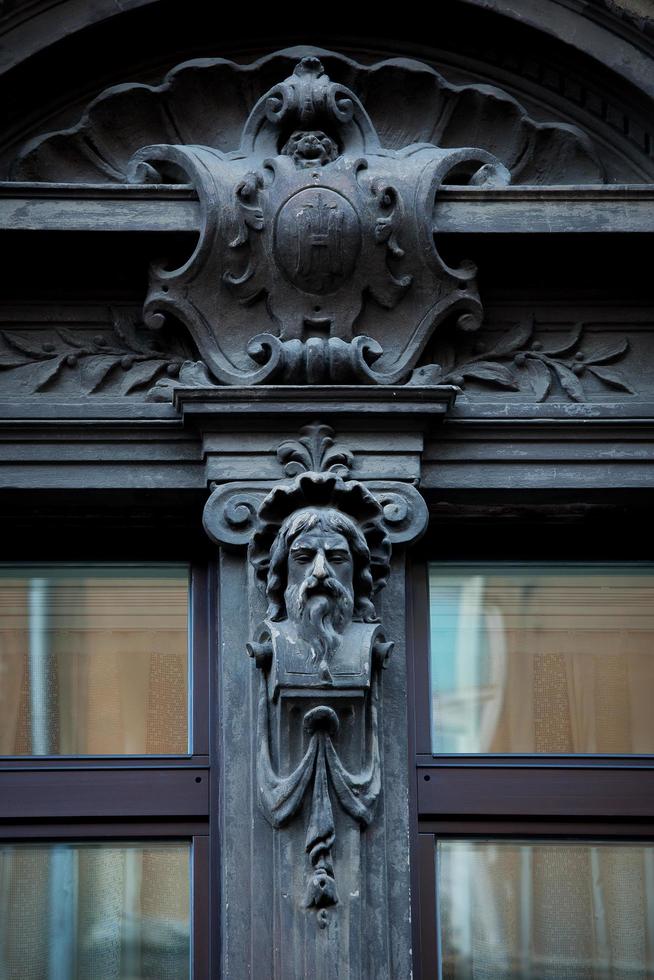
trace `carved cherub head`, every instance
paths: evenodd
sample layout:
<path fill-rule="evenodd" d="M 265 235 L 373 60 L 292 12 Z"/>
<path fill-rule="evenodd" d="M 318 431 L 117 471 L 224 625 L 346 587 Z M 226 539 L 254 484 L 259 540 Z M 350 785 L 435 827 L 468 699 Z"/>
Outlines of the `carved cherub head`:
<path fill-rule="evenodd" d="M 291 156 L 298 167 L 322 166 L 336 159 L 338 155 L 338 149 L 336 143 L 322 131 L 306 131 L 298 130 L 293 132 L 282 150 L 282 155 Z"/>

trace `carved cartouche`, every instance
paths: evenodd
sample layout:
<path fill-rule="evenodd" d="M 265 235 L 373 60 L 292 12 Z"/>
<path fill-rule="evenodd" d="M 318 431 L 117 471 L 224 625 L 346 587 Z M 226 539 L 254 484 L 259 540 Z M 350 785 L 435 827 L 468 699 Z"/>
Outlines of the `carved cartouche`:
<path fill-rule="evenodd" d="M 230 153 L 208 145 L 156 144 L 140 148 L 131 159 L 129 180 L 184 180 L 193 183 L 199 196 L 202 228 L 196 250 L 182 266 L 153 265 L 143 314 L 145 324 L 154 329 L 180 321 L 186 326 L 214 380 L 224 385 L 352 383 L 395 384 L 407 381 L 435 331 L 450 316 L 464 332 L 480 327 L 482 310 L 471 261 L 451 269 L 438 253 L 434 238 L 434 207 L 439 188 L 448 181 L 507 184 L 511 175 L 498 159 L 483 149 L 440 147 L 422 142 L 395 149 L 386 149 L 357 94 L 329 77 L 317 56 L 301 58 L 290 75 L 265 92 L 251 109 L 238 142 Z"/>

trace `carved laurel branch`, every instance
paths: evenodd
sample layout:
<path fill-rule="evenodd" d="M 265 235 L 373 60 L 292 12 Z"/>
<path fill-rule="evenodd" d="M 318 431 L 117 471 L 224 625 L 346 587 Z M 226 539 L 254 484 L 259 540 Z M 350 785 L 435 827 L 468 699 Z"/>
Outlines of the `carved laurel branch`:
<path fill-rule="evenodd" d="M 188 358 L 188 351 L 179 343 L 168 349 L 152 339 L 150 334 L 119 310 L 112 310 L 112 325 L 93 335 L 61 326 L 49 331 L 45 337 L 36 339 L 35 335 L 8 330 L 0 330 L 0 371 L 9 372 L 29 367 L 28 388 L 33 393 L 48 391 L 68 374 L 78 373 L 80 389 L 86 394 L 102 393 L 109 388 L 118 389 L 123 396 L 143 391 L 163 376 L 169 384 L 177 379 Z"/>
<path fill-rule="evenodd" d="M 467 381 L 478 382 L 501 389 L 531 393 L 537 402 L 545 401 L 558 386 L 563 393 L 575 402 L 585 402 L 588 398 L 582 381 L 590 376 L 600 381 L 603 386 L 630 394 L 637 393 L 622 374 L 610 365 L 622 358 L 628 350 L 630 344 L 626 338 L 594 349 L 583 349 L 585 324 L 581 322 L 574 325 L 565 337 L 558 341 L 541 340 L 535 331 L 534 318 L 528 317 L 508 331 L 495 343 L 487 348 L 481 340 L 476 342 L 473 353 L 455 358 L 453 348 L 443 347 L 440 353 L 441 364 L 428 365 L 414 372 L 414 381 L 423 383 L 427 380 L 441 384 L 451 383 L 464 388 Z"/>

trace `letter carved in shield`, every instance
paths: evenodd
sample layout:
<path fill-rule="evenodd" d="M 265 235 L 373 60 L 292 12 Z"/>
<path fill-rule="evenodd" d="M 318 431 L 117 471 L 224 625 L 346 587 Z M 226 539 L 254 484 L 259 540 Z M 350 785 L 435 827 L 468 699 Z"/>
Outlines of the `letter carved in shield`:
<path fill-rule="evenodd" d="M 328 189 L 309 188 L 300 191 L 284 204 L 278 213 L 276 227 L 276 259 L 291 283 L 303 291 L 312 294 L 322 294 L 335 291 L 353 273 L 360 248 L 360 222 L 354 209 L 343 196 Z"/>

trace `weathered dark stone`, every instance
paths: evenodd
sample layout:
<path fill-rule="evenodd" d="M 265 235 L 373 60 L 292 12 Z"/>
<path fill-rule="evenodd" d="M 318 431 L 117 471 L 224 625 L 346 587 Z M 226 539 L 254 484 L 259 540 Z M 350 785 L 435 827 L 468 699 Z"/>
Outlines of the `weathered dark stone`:
<path fill-rule="evenodd" d="M 185 324 L 213 376 L 219 384 L 302 383 L 342 383 L 395 384 L 407 381 L 437 328 L 452 316 L 462 331 L 477 330 L 483 314 L 475 282 L 476 267 L 467 260 L 451 268 L 440 256 L 434 243 L 433 215 L 438 189 L 445 183 L 469 183 L 476 186 L 506 185 L 512 177 L 504 164 L 485 148 L 449 148 L 451 133 L 438 133 L 447 149 L 427 142 L 409 143 L 397 149 L 384 149 L 372 122 L 355 91 L 329 78 L 320 61 L 313 53 L 299 60 L 290 76 L 259 97 L 228 150 L 193 140 L 140 147 L 126 163 L 123 178 L 135 182 L 189 179 L 199 193 L 202 219 L 201 238 L 192 256 L 177 270 L 155 264 L 144 309 L 145 324 L 156 330 L 172 317 Z M 88 150 L 96 114 L 104 118 L 115 102 L 126 114 L 131 94 L 154 109 L 190 71 L 205 71 L 207 66 L 181 66 L 159 89 L 127 87 L 104 94 L 70 137 Z M 533 123 L 538 136 L 582 146 L 585 138 L 568 127 L 544 127 Z M 24 158 L 33 162 L 67 137 L 59 133 L 44 139 Z M 470 93 L 498 107 L 506 97 L 472 87 L 456 91 Z M 522 173 L 532 143 L 511 164 Z M 455 92 L 432 72 L 437 90 Z M 115 150 L 98 154 L 103 161 L 121 159 Z M 474 141 L 483 140 L 484 127 L 477 119 Z M 404 71 L 419 75 L 423 69 L 407 62 Z M 541 147 L 539 174 L 549 169 Z M 243 318 L 244 306 L 252 307 L 252 317 Z M 159 386 L 156 399 L 171 387 Z M 239 78 L 245 69 L 231 67 Z"/>
<path fill-rule="evenodd" d="M 194 969 L 202 976 L 385 980 L 412 976 L 409 841 L 412 779 L 435 769 L 410 769 L 406 655 L 424 658 L 424 643 L 410 640 L 403 552 L 433 520 L 429 554 L 447 559 L 644 559 L 654 457 L 654 319 L 649 295 L 652 197 L 651 54 L 630 19 L 612 34 L 605 3 L 491 0 L 439 4 L 438 53 L 413 35 L 397 40 L 407 16 L 375 31 L 382 41 L 346 40 L 369 64 L 313 48 L 289 49 L 248 65 L 211 58 L 178 66 L 161 84 L 125 85 L 103 92 L 70 130 L 88 96 L 72 97 L 60 78 L 69 69 L 86 93 L 100 91 L 108 79 L 159 79 L 165 66 L 211 43 L 211 33 L 192 21 L 199 4 L 169 11 L 184 38 L 163 49 L 130 32 L 138 0 L 112 19 L 136 55 L 109 43 L 107 62 L 90 68 L 107 23 L 70 37 L 70 66 L 58 45 L 13 80 L 16 97 L 1 164 L 26 135 L 60 128 L 26 147 L 14 175 L 73 184 L 4 184 L 0 189 L 4 297 L 0 330 L 0 477 L 4 552 L 14 558 L 121 560 L 130 546 L 152 561 L 191 555 L 218 562 L 219 589 L 207 588 L 213 623 L 211 802 L 196 788 L 191 809 L 212 841 L 211 862 L 196 855 Z M 358 531 L 367 543 L 370 580 L 310 589 L 303 609 L 289 590 L 289 554 L 301 542 L 309 581 L 335 571 L 339 549 L 350 554 Z M 470 143 L 472 164 L 502 162 L 514 186 L 442 184 L 475 174 L 435 172 Z M 454 821 L 447 777 L 418 787 L 425 812 Z M 38 0 L 7 15 L 25 26 L 55 8 Z M 401 57 L 379 62 L 377 51 L 410 49 L 443 71 Z M 323 633 L 304 614 L 314 601 L 330 610 Z M 424 163 L 431 185 L 415 206 L 415 171 Z M 425 976 L 433 976 L 436 942 L 424 942 Z M 259 41 L 232 49 L 223 33 L 224 49 L 245 61 Z M 150 303 L 142 315 L 149 263 L 168 258 L 153 270 Z M 126 183 L 131 159 L 137 176 L 174 184 Z M 483 813 L 505 813 L 500 792 Z M 211 968 L 203 957 L 203 938 L 214 941 Z M 87 24 L 112 6 L 96 0 Z M 50 798 L 43 793 L 37 815 L 48 820 Z M 161 833 L 173 833 L 160 797 Z M 185 285 L 202 316 L 183 306 Z M 300 571 L 290 584 L 299 592 L 308 578 Z M 450 16 L 455 5 L 463 15 L 456 31 Z M 206 541 L 198 541 L 204 501 Z M 208 902 L 203 870 L 215 888 Z M 0 74 L 14 54 L 1 54 Z M 65 0 L 55 15 L 71 16 Z"/>
<path fill-rule="evenodd" d="M 222 59 L 200 59 L 183 63 L 169 72 L 160 86 L 119 84 L 101 93 L 89 106 L 75 127 L 35 137 L 21 152 L 11 173 L 14 180 L 121 182 L 127 179 L 131 157 L 146 143 L 178 144 L 180 128 L 186 145 L 209 146 L 226 154 L 238 148 L 254 91 L 256 99 L 266 92 L 266 79 L 287 77 L 301 56 L 317 56 L 348 81 L 348 87 L 361 92 L 366 110 L 384 134 L 384 146 L 394 150 L 411 143 L 425 142 L 445 146 L 475 145 L 498 157 L 512 173 L 516 182 L 527 184 L 602 183 L 605 175 L 592 142 L 578 127 L 534 119 L 517 100 L 497 86 L 480 84 L 454 85 L 427 65 L 408 58 L 397 58 L 366 66 L 335 52 L 305 47 L 281 51 L 246 66 Z M 297 130 L 288 131 L 284 147 Z"/>
<path fill-rule="evenodd" d="M 364 859 L 368 834 L 374 845 L 377 804 L 384 784 L 384 754 L 380 743 L 381 679 L 394 643 L 386 641 L 375 602 L 390 575 L 391 537 L 387 528 L 402 524 L 404 529 L 395 537 L 409 542 L 420 533 L 426 513 L 421 497 L 411 488 L 397 483 L 380 496 L 349 476 L 354 454 L 335 443 L 332 429 L 317 422 L 304 428 L 298 439 L 281 442 L 276 453 L 288 477 L 263 497 L 261 489 L 246 499 L 240 486 L 217 486 L 205 509 L 205 526 L 211 536 L 231 546 L 250 538 L 249 559 L 257 577 L 264 582 L 268 607 L 246 647 L 257 668 L 255 769 L 257 797 L 262 814 L 272 829 L 267 835 L 254 826 L 261 876 L 271 883 L 271 901 L 283 919 L 284 947 L 272 960 L 270 976 L 287 980 L 315 974 L 325 978 L 390 976 L 406 962 L 404 955 L 376 948 L 371 958 L 361 946 L 370 916 L 384 923 L 406 914 L 381 868 Z M 386 843 L 400 858 L 407 845 L 407 825 L 404 813 Z M 249 592 L 252 609 L 259 607 L 254 582 Z M 393 685 L 393 699 L 403 696 Z"/>
<path fill-rule="evenodd" d="M 131 160 L 127 174 L 132 180 L 159 181 L 184 174 L 196 186 L 201 202 L 203 224 L 199 244 L 190 259 L 177 270 L 154 266 L 143 320 L 155 330 L 172 316 L 186 325 L 217 382 L 232 385 L 280 381 L 288 384 L 345 383 L 396 384 L 406 380 L 434 332 L 445 319 L 453 316 L 462 331 L 478 329 L 482 309 L 474 280 L 476 269 L 469 261 L 451 269 L 441 258 L 434 244 L 432 227 L 434 204 L 440 185 L 449 181 L 493 186 L 509 183 L 510 174 L 499 160 L 482 149 L 442 149 L 429 144 L 411 144 L 400 150 L 385 150 L 363 106 L 353 91 L 329 79 L 317 57 L 304 57 L 291 76 L 262 95 L 245 121 L 237 149 L 230 154 L 208 147 L 159 144 L 140 149 Z M 244 318 L 243 307 L 252 308 L 251 316 Z"/>

